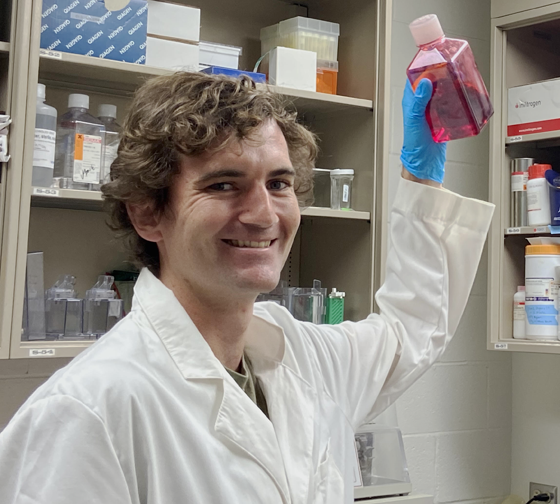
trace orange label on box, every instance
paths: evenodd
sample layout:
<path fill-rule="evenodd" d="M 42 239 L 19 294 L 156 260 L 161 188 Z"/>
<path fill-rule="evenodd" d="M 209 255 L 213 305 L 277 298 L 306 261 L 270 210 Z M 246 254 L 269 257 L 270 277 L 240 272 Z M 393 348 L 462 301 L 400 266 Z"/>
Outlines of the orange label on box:
<path fill-rule="evenodd" d="M 84 135 L 82 134 L 76 134 L 75 137 L 75 142 L 74 159 L 79 161 L 83 160 L 83 151 Z"/>

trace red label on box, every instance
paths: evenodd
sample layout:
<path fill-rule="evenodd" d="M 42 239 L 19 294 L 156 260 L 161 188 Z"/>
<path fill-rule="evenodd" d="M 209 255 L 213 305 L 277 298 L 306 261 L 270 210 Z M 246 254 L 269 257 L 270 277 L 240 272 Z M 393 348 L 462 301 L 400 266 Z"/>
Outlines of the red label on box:
<path fill-rule="evenodd" d="M 507 136 L 511 136 L 522 135 L 545 132 L 560 130 L 560 119 L 552 119 L 550 120 L 546 120 L 529 123 L 520 124 L 514 125 L 508 125 L 507 130 Z"/>

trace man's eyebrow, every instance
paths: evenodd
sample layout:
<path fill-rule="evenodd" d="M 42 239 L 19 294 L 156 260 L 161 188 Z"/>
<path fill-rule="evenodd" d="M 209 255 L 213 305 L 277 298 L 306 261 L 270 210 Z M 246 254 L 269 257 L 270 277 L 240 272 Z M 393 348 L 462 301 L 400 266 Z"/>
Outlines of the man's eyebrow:
<path fill-rule="evenodd" d="M 203 184 L 216 179 L 227 178 L 241 178 L 247 176 L 243 171 L 232 169 L 222 169 L 210 172 L 202 176 L 196 180 L 196 184 Z M 284 168 L 279 168 L 269 173 L 269 177 L 273 177 L 284 176 L 286 175 L 295 177 L 296 173 L 292 167 L 282 167 Z"/>

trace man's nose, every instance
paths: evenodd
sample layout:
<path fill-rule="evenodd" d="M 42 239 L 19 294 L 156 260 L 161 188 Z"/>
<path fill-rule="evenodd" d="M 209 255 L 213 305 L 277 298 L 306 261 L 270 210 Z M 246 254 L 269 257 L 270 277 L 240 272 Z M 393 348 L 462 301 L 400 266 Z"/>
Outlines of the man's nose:
<path fill-rule="evenodd" d="M 275 206 L 273 197 L 265 186 L 259 185 L 250 189 L 244 196 L 239 220 L 244 224 L 252 225 L 265 228 L 275 225 L 279 220 Z"/>

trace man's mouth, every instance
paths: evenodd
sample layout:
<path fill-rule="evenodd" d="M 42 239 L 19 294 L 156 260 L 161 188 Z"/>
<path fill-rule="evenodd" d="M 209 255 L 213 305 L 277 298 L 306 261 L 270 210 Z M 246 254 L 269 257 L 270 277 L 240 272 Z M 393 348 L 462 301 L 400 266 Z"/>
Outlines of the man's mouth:
<path fill-rule="evenodd" d="M 222 240 L 227 244 L 235 247 L 246 248 L 266 248 L 270 246 L 275 240 L 261 241 L 254 241 L 232 240 Z"/>

